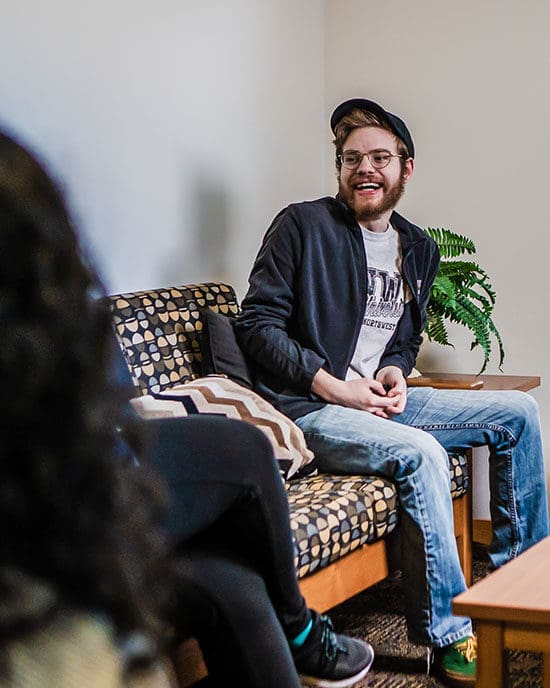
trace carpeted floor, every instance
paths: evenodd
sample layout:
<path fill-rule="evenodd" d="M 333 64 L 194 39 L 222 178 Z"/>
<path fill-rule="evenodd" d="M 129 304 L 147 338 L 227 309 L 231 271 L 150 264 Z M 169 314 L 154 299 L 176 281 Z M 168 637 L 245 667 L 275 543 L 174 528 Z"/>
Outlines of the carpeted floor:
<path fill-rule="evenodd" d="M 357 637 L 367 639 L 373 646 L 376 654 L 373 666 L 365 680 L 357 684 L 357 688 L 372 688 L 376 687 L 393 688 L 438 688 L 444 685 L 437 679 L 426 674 L 426 648 L 410 643 L 407 638 L 405 622 L 403 614 L 403 600 L 400 576 L 386 580 L 340 605 L 329 612 L 336 630 Z M 542 685 L 540 654 L 515 651 L 509 653 L 509 688 L 537 688 Z M 474 581 L 487 574 L 487 567 L 482 551 L 477 551 L 474 566 Z"/>

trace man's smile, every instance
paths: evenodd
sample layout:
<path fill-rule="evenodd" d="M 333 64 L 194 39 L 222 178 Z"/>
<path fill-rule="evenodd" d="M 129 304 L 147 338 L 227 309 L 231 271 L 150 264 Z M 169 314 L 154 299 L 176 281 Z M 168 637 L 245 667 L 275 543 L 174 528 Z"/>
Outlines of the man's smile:
<path fill-rule="evenodd" d="M 370 182 L 362 181 L 353 185 L 353 187 L 356 191 L 363 192 L 367 194 L 373 194 L 384 187 L 382 183 L 369 181 Z"/>

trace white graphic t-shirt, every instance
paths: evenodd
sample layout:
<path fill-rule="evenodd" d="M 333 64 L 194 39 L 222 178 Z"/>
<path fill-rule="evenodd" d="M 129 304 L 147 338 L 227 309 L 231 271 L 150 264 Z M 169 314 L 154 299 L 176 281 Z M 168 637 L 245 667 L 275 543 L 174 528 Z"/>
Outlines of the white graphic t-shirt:
<path fill-rule="evenodd" d="M 379 233 L 362 228 L 368 268 L 367 285 L 367 305 L 355 352 L 346 376 L 347 380 L 362 377 L 372 378 L 379 365 L 380 359 L 403 313 L 405 302 L 409 300 L 408 290 L 402 279 L 401 270 L 401 247 L 398 233 L 390 224 L 385 232 Z"/>

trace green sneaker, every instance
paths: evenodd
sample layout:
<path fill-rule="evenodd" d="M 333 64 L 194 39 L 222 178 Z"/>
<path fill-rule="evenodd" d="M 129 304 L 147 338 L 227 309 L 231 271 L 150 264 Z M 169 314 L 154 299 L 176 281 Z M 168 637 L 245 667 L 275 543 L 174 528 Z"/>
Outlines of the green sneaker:
<path fill-rule="evenodd" d="M 447 685 L 460 687 L 469 686 L 475 686 L 476 676 L 477 644 L 477 640 L 475 636 L 468 636 L 448 646 L 441 648 L 435 649 L 434 668 L 436 673 Z"/>

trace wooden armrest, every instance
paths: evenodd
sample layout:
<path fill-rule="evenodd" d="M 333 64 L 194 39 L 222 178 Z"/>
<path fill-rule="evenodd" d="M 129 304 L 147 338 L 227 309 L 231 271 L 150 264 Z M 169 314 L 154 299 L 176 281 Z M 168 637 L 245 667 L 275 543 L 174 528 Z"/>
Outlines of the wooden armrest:
<path fill-rule="evenodd" d="M 411 387 L 421 387 L 421 386 L 446 389 L 478 389 L 483 387 L 484 381 L 481 379 L 459 378 L 459 377 L 451 379 L 447 378 L 420 376 L 407 378 L 407 385 Z"/>

